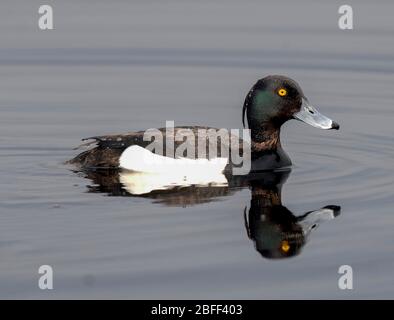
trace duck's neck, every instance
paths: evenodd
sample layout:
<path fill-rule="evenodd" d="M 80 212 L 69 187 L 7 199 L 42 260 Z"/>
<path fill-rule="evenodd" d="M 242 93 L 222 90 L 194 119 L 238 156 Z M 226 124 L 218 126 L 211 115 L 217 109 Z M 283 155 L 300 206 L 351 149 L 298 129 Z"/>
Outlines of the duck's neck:
<path fill-rule="evenodd" d="M 280 186 L 279 189 L 275 188 L 267 188 L 255 187 L 253 188 L 252 189 L 252 204 L 259 204 L 257 205 L 261 208 L 266 207 L 271 207 L 277 205 L 282 205 L 281 201 L 281 197 L 280 192 L 281 194 Z"/>
<path fill-rule="evenodd" d="M 255 125 L 251 127 L 252 152 L 257 153 L 268 151 L 274 151 L 281 147 L 280 138 L 280 127 L 277 127 L 269 123 L 260 123 L 262 124 Z"/>

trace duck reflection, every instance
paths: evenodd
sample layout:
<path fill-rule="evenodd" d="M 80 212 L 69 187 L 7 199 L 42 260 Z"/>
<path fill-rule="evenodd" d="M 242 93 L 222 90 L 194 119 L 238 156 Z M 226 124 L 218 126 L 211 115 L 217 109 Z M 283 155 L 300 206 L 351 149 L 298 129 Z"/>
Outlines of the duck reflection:
<path fill-rule="evenodd" d="M 282 172 L 280 173 L 265 173 L 265 179 L 250 180 L 251 194 L 250 208 L 248 214 L 246 206 L 244 211 L 245 227 L 249 238 L 254 242 L 256 250 L 265 258 L 273 259 L 286 258 L 298 255 L 310 234 L 321 222 L 332 219 L 339 215 L 341 207 L 333 205 L 326 206 L 317 210 L 307 212 L 300 216 L 296 216 L 281 203 L 281 189 L 287 178 L 290 172 Z"/>
<path fill-rule="evenodd" d="M 186 207 L 218 200 L 222 197 L 234 194 L 238 188 L 230 186 L 228 181 L 225 175 L 221 174 L 213 179 L 208 180 L 203 177 L 194 177 L 190 176 L 186 177 L 177 177 L 172 174 L 168 176 L 161 174 L 151 174 L 134 172 L 126 170 L 88 170 L 90 171 L 80 172 L 81 175 L 91 180 L 93 184 L 87 186 L 89 191 L 93 193 L 106 193 L 111 196 L 129 196 L 151 198 L 154 202 L 169 206 Z"/>
<path fill-rule="evenodd" d="M 151 198 L 154 202 L 169 206 L 189 206 L 214 201 L 233 194 L 238 190 L 248 187 L 251 191 L 251 198 L 249 208 L 245 207 L 244 212 L 245 229 L 248 236 L 253 242 L 257 251 L 265 258 L 273 259 L 286 258 L 298 255 L 312 232 L 320 223 L 333 219 L 340 214 L 340 207 L 335 205 L 328 205 L 316 210 L 307 212 L 302 215 L 296 215 L 282 205 L 281 190 L 289 175 L 291 170 L 281 171 L 272 171 L 256 173 L 246 176 L 237 176 L 223 175 L 214 179 L 206 180 L 202 177 L 176 177 L 172 175 L 169 181 L 169 177 L 137 173 L 128 171 L 108 170 L 86 171 L 81 174 L 93 182 L 88 188 L 90 192 L 106 193 L 112 196 L 135 196 Z"/>

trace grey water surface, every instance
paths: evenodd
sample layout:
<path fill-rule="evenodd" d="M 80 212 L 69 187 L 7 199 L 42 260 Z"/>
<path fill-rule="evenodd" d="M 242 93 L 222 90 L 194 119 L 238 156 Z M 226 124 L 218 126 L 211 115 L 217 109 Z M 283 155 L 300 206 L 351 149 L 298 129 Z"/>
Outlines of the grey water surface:
<path fill-rule="evenodd" d="M 337 23 L 340 1 L 174 1 L 53 1 L 55 30 L 41 31 L 37 27 L 39 0 L 2 1 L 0 16 L 0 298 L 49 299 L 65 298 L 204 299 L 326 298 L 331 299 L 394 298 L 394 142 L 394 40 L 394 4 L 390 1 L 346 1 L 354 10 L 354 30 L 340 30 Z M 296 216 L 329 205 L 341 206 L 341 212 L 336 218 L 322 223 L 313 231 L 298 255 L 287 259 L 270 259 L 257 252 L 245 226 L 244 208 L 250 206 L 251 188 L 243 187 L 223 191 L 200 203 L 181 197 L 177 199 L 111 196 L 108 192 L 91 192 L 98 185 L 71 170 L 62 163 L 78 153 L 74 149 L 83 137 L 165 126 L 165 120 L 174 120 L 176 125 L 205 125 L 223 128 L 242 128 L 241 113 L 244 97 L 256 80 L 268 74 L 285 74 L 297 80 L 312 104 L 342 125 L 340 131 L 321 131 L 296 121 L 287 122 L 282 131 L 282 143 L 295 164 L 281 194 L 282 204 Z M 39 290 L 38 267 L 49 264 L 54 269 L 54 290 Z M 338 269 L 342 264 L 353 267 L 354 290 L 340 290 Z"/>

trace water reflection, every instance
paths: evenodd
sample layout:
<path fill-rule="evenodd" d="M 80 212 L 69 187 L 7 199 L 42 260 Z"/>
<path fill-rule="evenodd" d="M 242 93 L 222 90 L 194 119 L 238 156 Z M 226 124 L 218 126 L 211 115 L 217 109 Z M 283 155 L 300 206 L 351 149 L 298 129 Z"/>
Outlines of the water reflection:
<path fill-rule="evenodd" d="M 281 189 L 287 178 L 290 172 L 283 172 L 279 173 L 266 173 L 264 178 L 250 180 L 251 194 L 249 213 L 246 206 L 244 211 L 245 227 L 249 238 L 254 242 L 256 250 L 265 258 L 275 259 L 292 257 L 300 253 L 302 248 L 310 234 L 321 222 L 334 219 L 340 212 L 340 207 L 335 205 L 326 206 L 317 210 L 307 212 L 300 216 L 296 216 L 282 204 L 281 197 Z"/>
<path fill-rule="evenodd" d="M 253 242 L 257 251 L 265 258 L 274 259 L 291 257 L 299 254 L 313 230 L 322 222 L 334 219 L 340 214 L 340 207 L 336 205 L 329 205 L 300 215 L 296 215 L 282 205 L 281 190 L 289 175 L 291 170 L 284 171 L 255 173 L 248 176 L 232 176 L 228 175 L 220 177 L 214 181 L 206 182 L 197 180 L 169 181 L 163 176 L 141 174 L 129 171 L 106 170 L 82 172 L 83 175 L 94 183 L 88 186 L 89 192 L 98 193 L 106 193 L 112 196 L 134 196 L 152 198 L 154 202 L 169 206 L 190 206 L 217 200 L 224 196 L 228 196 L 247 186 L 251 191 L 251 197 L 249 206 L 245 206 L 244 213 L 245 228 L 248 236 Z"/>
<path fill-rule="evenodd" d="M 133 172 L 125 170 L 97 170 L 93 171 L 81 172 L 83 176 L 91 180 L 93 184 L 87 186 L 89 191 L 93 193 L 106 193 L 111 196 L 130 196 L 151 198 L 154 202 L 169 206 L 178 206 L 185 207 L 200 204 L 217 200 L 224 196 L 228 196 L 233 194 L 237 191 L 237 186 L 230 186 L 226 176 L 221 174 L 217 179 L 209 181 L 202 179 L 188 177 L 182 180 L 178 177 L 170 177 L 160 174 L 149 174 Z"/>

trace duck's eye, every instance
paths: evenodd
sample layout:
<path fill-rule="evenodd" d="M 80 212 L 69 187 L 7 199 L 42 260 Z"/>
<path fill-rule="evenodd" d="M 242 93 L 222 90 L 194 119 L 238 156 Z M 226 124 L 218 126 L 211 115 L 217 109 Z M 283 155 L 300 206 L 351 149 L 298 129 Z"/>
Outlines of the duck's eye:
<path fill-rule="evenodd" d="M 286 253 L 287 252 L 289 251 L 290 247 L 290 245 L 288 241 L 285 240 L 281 242 L 281 250 Z"/>
<path fill-rule="evenodd" d="M 284 96 L 288 95 L 287 94 L 287 90 L 283 88 L 280 88 L 278 91 L 278 95 L 283 97 Z"/>

